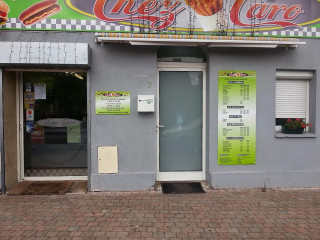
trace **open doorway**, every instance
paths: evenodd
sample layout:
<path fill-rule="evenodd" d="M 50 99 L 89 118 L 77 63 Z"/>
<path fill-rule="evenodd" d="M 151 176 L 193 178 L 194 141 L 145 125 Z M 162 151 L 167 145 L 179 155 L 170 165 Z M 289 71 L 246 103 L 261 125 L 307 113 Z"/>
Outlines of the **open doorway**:
<path fill-rule="evenodd" d="M 20 77 L 19 81 L 20 101 L 20 120 L 23 124 L 20 130 L 21 151 L 20 160 L 21 180 L 36 178 L 50 179 L 51 178 L 67 178 L 75 179 L 87 176 L 87 92 L 86 88 L 87 84 L 87 77 L 85 72 L 23 72 Z"/>

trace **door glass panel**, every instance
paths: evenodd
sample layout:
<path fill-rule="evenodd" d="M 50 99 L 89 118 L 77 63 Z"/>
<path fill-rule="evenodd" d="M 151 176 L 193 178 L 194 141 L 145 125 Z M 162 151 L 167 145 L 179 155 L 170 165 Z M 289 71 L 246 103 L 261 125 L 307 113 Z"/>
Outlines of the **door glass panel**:
<path fill-rule="evenodd" d="M 24 170 L 25 176 L 76 176 L 87 175 L 87 110 L 86 87 L 86 73 L 62 72 L 25 72 L 23 78 L 24 146 Z"/>
<path fill-rule="evenodd" d="M 159 154 L 160 159 L 159 168 L 160 172 L 181 171 L 202 171 L 202 105 L 203 75 L 202 71 L 187 72 L 173 71 L 161 71 L 159 76 L 160 80 L 160 100 L 159 104 L 160 110 L 159 145 Z"/>

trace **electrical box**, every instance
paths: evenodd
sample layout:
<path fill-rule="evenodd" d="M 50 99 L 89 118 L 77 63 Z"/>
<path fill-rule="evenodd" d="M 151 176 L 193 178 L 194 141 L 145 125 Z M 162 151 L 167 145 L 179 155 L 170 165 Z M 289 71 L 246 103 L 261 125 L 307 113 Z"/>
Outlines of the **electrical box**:
<path fill-rule="evenodd" d="M 138 95 L 138 112 L 154 112 L 155 110 L 154 95 Z"/>
<path fill-rule="evenodd" d="M 118 173 L 118 153 L 117 146 L 106 146 L 102 147 L 98 147 L 98 173 Z"/>

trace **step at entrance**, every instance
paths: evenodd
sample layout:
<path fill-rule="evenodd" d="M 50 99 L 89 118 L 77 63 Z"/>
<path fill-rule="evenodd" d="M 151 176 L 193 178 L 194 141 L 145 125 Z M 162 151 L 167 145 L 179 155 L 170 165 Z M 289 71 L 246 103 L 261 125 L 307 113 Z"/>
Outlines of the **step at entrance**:
<path fill-rule="evenodd" d="M 200 182 L 163 182 L 165 183 L 161 183 L 162 192 L 165 194 L 184 194 L 201 193 L 205 193 L 205 192 Z"/>

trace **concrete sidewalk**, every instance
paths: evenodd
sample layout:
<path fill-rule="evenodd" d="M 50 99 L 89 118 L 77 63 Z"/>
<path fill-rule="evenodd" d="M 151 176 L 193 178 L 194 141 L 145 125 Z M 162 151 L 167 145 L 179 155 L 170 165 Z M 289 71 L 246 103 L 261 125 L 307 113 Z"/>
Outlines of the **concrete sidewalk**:
<path fill-rule="evenodd" d="M 320 239 L 320 189 L 267 189 L 264 193 L 263 189 L 239 190 L 229 189 L 227 190 L 213 190 L 204 194 L 176 195 L 164 195 L 158 192 L 120 192 L 73 194 L 49 196 L 8 196 L 0 195 L 0 239 L 156 239 Z"/>

